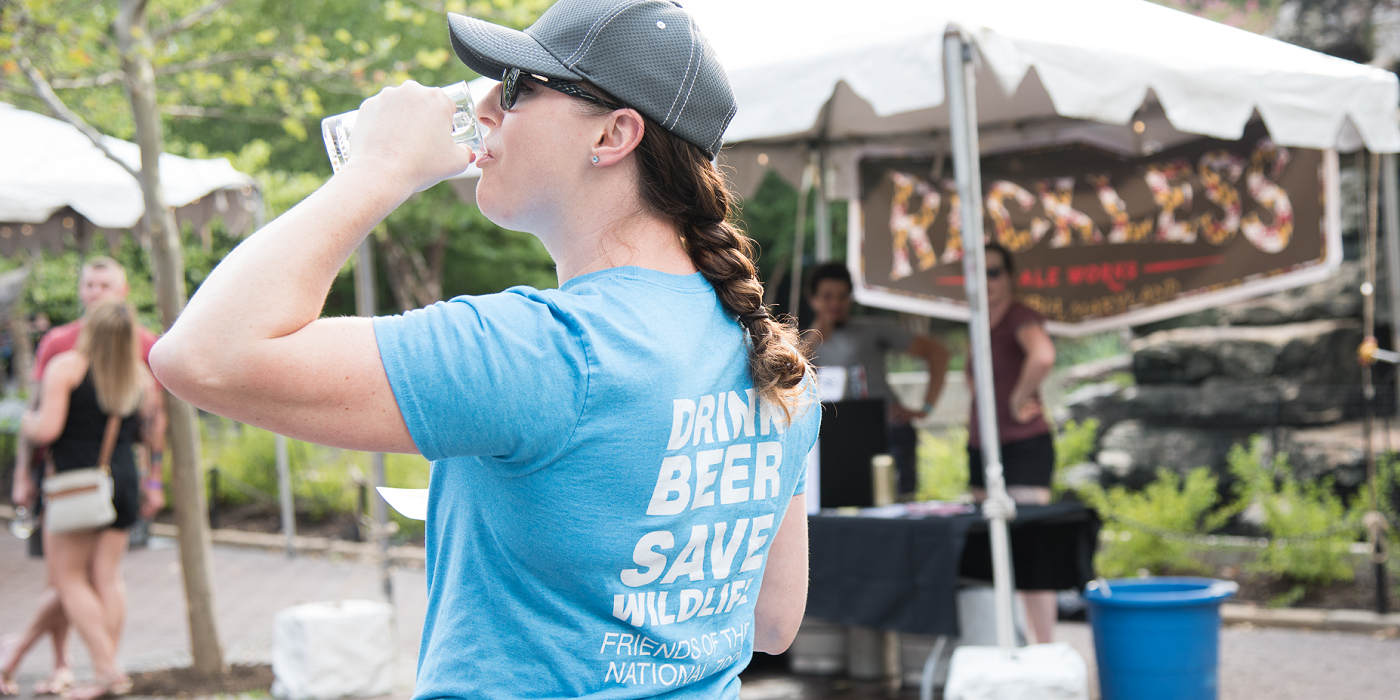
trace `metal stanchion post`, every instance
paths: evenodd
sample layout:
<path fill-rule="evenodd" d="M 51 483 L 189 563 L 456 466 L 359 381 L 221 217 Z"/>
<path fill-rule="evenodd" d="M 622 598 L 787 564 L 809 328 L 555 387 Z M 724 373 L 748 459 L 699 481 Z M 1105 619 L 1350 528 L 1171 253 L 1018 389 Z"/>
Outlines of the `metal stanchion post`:
<path fill-rule="evenodd" d="M 208 506 L 210 529 L 217 529 L 219 526 L 219 487 L 218 468 L 214 467 L 209 470 L 209 501 Z"/>
<path fill-rule="evenodd" d="M 362 242 L 357 252 L 355 270 L 357 316 L 372 317 L 376 312 L 376 299 L 372 235 Z M 388 552 L 390 531 L 387 506 L 377 491 L 372 498 L 374 521 L 373 535 L 379 549 L 382 575 L 382 588 L 386 601 L 393 604 L 391 562 Z M 380 453 L 371 453 L 370 457 L 372 478 L 376 487 L 385 486 L 384 456 Z"/>
<path fill-rule="evenodd" d="M 286 541 L 286 553 L 289 558 L 295 557 L 295 545 L 296 529 L 294 505 L 289 463 L 287 439 L 280 434 L 275 436 L 276 467 L 278 472 L 279 498 L 282 530 Z"/>

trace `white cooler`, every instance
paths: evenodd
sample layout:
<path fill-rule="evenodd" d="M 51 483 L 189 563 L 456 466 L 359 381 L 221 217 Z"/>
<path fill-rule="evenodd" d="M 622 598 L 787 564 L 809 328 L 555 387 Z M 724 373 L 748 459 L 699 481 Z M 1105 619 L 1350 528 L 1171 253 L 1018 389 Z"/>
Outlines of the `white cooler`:
<path fill-rule="evenodd" d="M 394 607 L 386 603 L 364 600 L 347 601 L 310 603 L 282 609 L 275 617 L 272 652 L 272 666 L 275 678 L 271 691 L 274 696 L 286 700 L 330 700 L 349 697 L 373 697 L 391 693 L 395 649 Z"/>

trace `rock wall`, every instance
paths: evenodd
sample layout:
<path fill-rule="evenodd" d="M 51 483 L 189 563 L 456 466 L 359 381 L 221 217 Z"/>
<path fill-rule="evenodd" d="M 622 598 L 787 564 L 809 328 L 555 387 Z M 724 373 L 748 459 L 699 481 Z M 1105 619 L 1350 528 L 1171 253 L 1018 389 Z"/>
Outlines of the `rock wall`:
<path fill-rule="evenodd" d="M 1076 471 L 1076 478 L 1096 478 L 1105 485 L 1122 484 L 1136 488 L 1151 482 L 1160 466 L 1182 473 L 1199 466 L 1209 466 L 1229 483 L 1226 456 L 1233 445 L 1246 443 L 1253 434 L 1262 435 L 1269 451 L 1286 452 L 1299 477 L 1314 479 L 1330 475 L 1343 490 L 1353 490 L 1365 477 L 1360 421 L 1364 412 L 1360 368 L 1354 355 L 1362 337 L 1359 265 L 1348 262 L 1336 276 L 1317 285 L 1224 307 L 1215 314 L 1221 325 L 1178 328 L 1151 333 L 1132 342 L 1131 370 L 1137 385 L 1123 388 L 1109 383 L 1083 385 L 1065 396 L 1065 407 L 1074 419 L 1098 418 L 1101 425 L 1096 465 Z M 1400 432 L 1393 437 L 1377 422 L 1377 448 L 1400 447 Z M 1380 386 L 1380 403 L 1384 411 L 1394 411 L 1391 387 Z"/>

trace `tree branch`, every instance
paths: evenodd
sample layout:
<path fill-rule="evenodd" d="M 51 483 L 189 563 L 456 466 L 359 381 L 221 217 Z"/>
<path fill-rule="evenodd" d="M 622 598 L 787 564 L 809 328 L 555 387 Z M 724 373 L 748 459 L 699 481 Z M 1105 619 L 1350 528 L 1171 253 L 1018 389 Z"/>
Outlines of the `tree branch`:
<path fill-rule="evenodd" d="M 167 65 L 156 67 L 153 72 L 158 76 L 169 75 L 194 70 L 202 70 L 223 63 L 246 60 L 269 59 L 289 56 L 289 54 L 269 49 L 257 49 L 252 50 L 220 53 L 185 63 Z M 59 89 L 90 88 L 103 86 L 123 81 L 124 74 L 120 71 L 110 71 L 91 78 L 56 79 L 51 82 L 53 87 Z"/>
<path fill-rule="evenodd" d="M 251 123 L 274 124 L 280 123 L 280 119 L 273 117 L 265 117 L 242 115 L 219 109 L 214 109 L 193 105 L 163 105 L 160 109 L 161 113 L 167 115 L 178 118 L 210 118 Z"/>
<path fill-rule="evenodd" d="M 159 43 L 171 35 L 187 29 L 210 16 L 233 0 L 212 0 L 209 3 L 181 19 L 154 32 L 151 37 L 152 43 Z"/>
<path fill-rule="evenodd" d="M 51 82 L 51 86 L 56 89 L 67 89 L 99 87 L 122 81 L 124 73 L 115 69 L 91 78 L 69 79 L 56 78 Z"/>
<path fill-rule="evenodd" d="M 185 63 L 159 66 L 154 69 L 156 76 L 167 75 L 193 70 L 201 70 L 222 63 L 245 60 L 270 59 L 289 56 L 289 54 L 270 49 L 255 49 L 251 50 L 228 52 L 213 55 Z"/>
<path fill-rule="evenodd" d="M 0 91 L 4 91 L 26 96 L 37 99 L 42 99 L 38 92 L 7 81 L 0 80 Z"/>
<path fill-rule="evenodd" d="M 57 116 L 77 129 L 85 136 L 108 158 L 117 164 L 139 181 L 141 172 L 133 168 L 107 148 L 103 142 L 104 137 L 80 117 L 69 109 L 56 94 L 42 74 L 32 66 L 27 57 L 20 56 L 19 64 L 37 90 L 38 95 Z"/>

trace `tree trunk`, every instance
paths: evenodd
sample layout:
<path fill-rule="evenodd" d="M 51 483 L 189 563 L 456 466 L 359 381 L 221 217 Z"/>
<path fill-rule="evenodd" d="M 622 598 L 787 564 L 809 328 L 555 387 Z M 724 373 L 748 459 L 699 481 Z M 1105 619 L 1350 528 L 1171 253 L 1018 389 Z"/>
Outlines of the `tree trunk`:
<path fill-rule="evenodd" d="M 162 126 L 157 108 L 154 73 L 149 58 L 153 50 L 146 25 L 146 0 L 121 0 L 120 12 L 115 25 L 127 92 L 132 109 L 141 158 L 141 180 L 146 212 L 145 220 L 153 256 L 157 302 L 166 328 L 172 325 L 186 302 L 181 241 L 172 209 L 166 206 L 160 189 L 159 158 L 163 150 Z M 179 546 L 184 579 L 194 670 L 202 676 L 218 676 L 227 671 L 214 613 L 211 559 L 211 542 L 199 459 L 200 447 L 196 413 L 192 407 L 172 396 L 167 396 L 175 513 L 179 530 Z"/>
<path fill-rule="evenodd" d="M 378 246 L 385 259 L 387 276 L 396 302 L 402 311 L 424 307 L 441 300 L 446 234 L 441 232 L 421 250 L 411 248 L 389 236 L 381 238 Z"/>
<path fill-rule="evenodd" d="M 16 386 L 25 392 L 26 396 L 34 397 L 38 388 L 30 386 L 34 350 L 30 333 L 30 325 L 27 314 L 23 310 L 23 304 L 17 304 L 14 314 L 9 322 L 9 328 L 12 340 L 12 373 Z"/>

